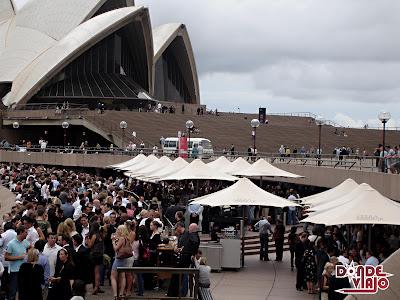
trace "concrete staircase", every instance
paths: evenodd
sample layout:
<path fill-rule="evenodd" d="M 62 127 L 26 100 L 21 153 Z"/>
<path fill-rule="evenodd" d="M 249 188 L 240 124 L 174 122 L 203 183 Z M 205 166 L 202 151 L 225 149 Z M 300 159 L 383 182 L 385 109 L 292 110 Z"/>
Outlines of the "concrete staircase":
<path fill-rule="evenodd" d="M 259 236 L 257 235 L 249 235 L 251 236 L 247 236 L 244 238 L 245 246 L 244 245 L 245 252 L 245 256 L 258 255 L 260 254 L 260 245 Z M 268 253 L 275 253 L 275 244 L 271 237 L 269 238 L 268 249 Z M 288 238 L 289 231 L 285 231 L 285 239 L 283 251 L 289 251 L 289 247 Z"/>
<path fill-rule="evenodd" d="M 214 115 L 205 115 L 199 116 L 190 114 L 162 114 L 150 112 L 107 111 L 103 114 L 93 114 L 83 117 L 104 131 L 108 132 L 114 137 L 114 141 L 119 144 L 122 139 L 122 130 L 118 127 L 121 120 L 127 121 L 128 126 L 124 133 L 125 137 L 125 143 L 132 139 L 132 131 L 136 132 L 138 141 L 143 140 L 147 147 L 159 144 L 159 137 L 177 136 L 178 131 L 185 131 L 185 122 L 190 119 L 194 122 L 196 128 L 200 130 L 199 134 L 192 134 L 192 137 L 204 137 L 210 139 L 216 150 L 229 149 L 230 145 L 234 143 L 236 151 L 245 152 L 252 143 L 250 120 L 258 115 L 244 114 L 222 113 L 218 116 Z M 272 115 L 267 117 L 269 124 L 260 126 L 257 130 L 257 147 L 259 152 L 271 152 L 276 153 L 281 145 L 286 145 L 292 149 L 297 146 L 298 151 L 304 145 L 307 149 L 311 147 L 318 148 L 318 128 L 311 117 L 278 116 Z M 336 146 L 348 146 L 360 149 L 360 153 L 364 148 L 372 155 L 375 148 L 382 140 L 382 130 L 364 129 L 336 128 L 340 134 L 343 130 L 347 136 L 340 135 L 335 133 L 336 127 L 326 125 L 322 127 L 322 148 L 324 154 L 331 154 Z M 386 145 L 394 145 L 400 141 L 400 133 L 396 131 L 387 131 Z"/>

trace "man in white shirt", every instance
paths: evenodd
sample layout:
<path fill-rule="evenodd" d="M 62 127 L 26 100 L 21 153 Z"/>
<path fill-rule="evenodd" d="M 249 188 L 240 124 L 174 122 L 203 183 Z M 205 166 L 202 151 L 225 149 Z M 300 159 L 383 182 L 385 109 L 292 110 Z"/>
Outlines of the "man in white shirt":
<path fill-rule="evenodd" d="M 269 261 L 268 253 L 268 249 L 269 235 L 272 234 L 272 230 L 270 222 L 272 217 L 268 216 L 269 217 L 263 216 L 263 218 L 254 225 L 254 228 L 259 231 L 260 243 L 260 260 Z"/>
<path fill-rule="evenodd" d="M 344 265 L 346 265 L 350 263 L 350 261 L 347 257 L 347 251 L 341 251 L 341 253 L 339 257 L 338 256 L 338 261 L 342 263 Z"/>
<path fill-rule="evenodd" d="M 42 152 L 45 152 L 45 150 L 47 146 L 47 141 L 43 140 L 42 140 L 38 143 L 40 143 L 40 147 Z"/>
<path fill-rule="evenodd" d="M 86 248 L 87 247 L 86 242 L 86 237 L 88 237 L 89 231 L 89 227 L 88 218 L 86 214 L 82 214 L 81 218 L 80 219 L 80 223 L 82 227 L 82 229 L 80 233 L 83 239 L 83 244 Z"/>
<path fill-rule="evenodd" d="M 42 185 L 41 190 L 41 197 L 47 202 L 48 199 L 50 195 L 49 186 L 50 182 L 49 180 L 45 180 L 47 181 Z"/>
<path fill-rule="evenodd" d="M 39 238 L 39 236 L 36 230 L 33 226 L 33 222 L 32 218 L 28 217 L 26 217 L 23 222 L 25 227 L 27 231 L 27 236 L 26 238 L 31 245 L 33 246 Z"/>
<path fill-rule="evenodd" d="M 50 233 L 48 237 L 47 242 L 44 248 L 43 253 L 48 259 L 49 260 L 50 272 L 50 277 L 54 276 L 55 269 L 57 258 L 58 252 L 62 247 L 56 244 L 57 238 L 57 234 L 55 233 Z"/>

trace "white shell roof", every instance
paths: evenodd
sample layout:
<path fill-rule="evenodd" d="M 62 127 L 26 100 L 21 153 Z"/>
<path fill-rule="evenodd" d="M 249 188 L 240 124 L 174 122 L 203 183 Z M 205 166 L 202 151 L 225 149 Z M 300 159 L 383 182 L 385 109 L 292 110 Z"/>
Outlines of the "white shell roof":
<path fill-rule="evenodd" d="M 158 58 L 162 53 L 169 45 L 175 38 L 177 36 L 182 24 L 180 23 L 168 23 L 170 24 L 165 24 L 153 29 L 153 37 L 154 53 L 154 57 Z"/>
<path fill-rule="evenodd" d="M 34 1 L 30 1 L 19 10 L 17 12 L 17 26 L 19 26 L 31 28 L 41 32 L 58 41 L 84 21 L 91 17 L 100 7 L 105 1 L 105 0 L 53 0 L 40 0 L 40 5 L 37 4 L 38 0 Z"/>
<path fill-rule="evenodd" d="M 153 36 L 154 58 L 153 63 L 156 64 L 157 60 L 161 57 L 163 53 L 174 40 L 176 37 L 181 36 L 183 39 L 188 56 L 189 61 L 193 78 L 196 97 L 199 102 L 199 84 L 196 65 L 193 51 L 188 33 L 185 25 L 180 23 L 168 23 L 153 29 Z"/>
<path fill-rule="evenodd" d="M 10 1 L 11 0 L 0 0 L 0 23 L 14 16 L 14 12 L 13 7 Z"/>
<path fill-rule="evenodd" d="M 138 14 L 143 10 L 143 7 L 129 7 L 122 8 L 105 13 L 95 17 L 85 22 L 74 29 L 57 43 L 37 58 L 26 68 L 19 74 L 13 82 L 12 90 L 3 100 L 4 104 L 8 106 L 15 104 L 23 100 L 27 100 L 31 97 L 51 78 L 82 53 L 106 36 L 126 25 Z"/>
<path fill-rule="evenodd" d="M 0 66 L 2 66 L 2 72 L 0 72 L 0 82 L 12 82 L 22 70 L 28 66 L 31 62 L 61 39 L 72 30 L 87 19 L 91 17 L 106 0 L 101 0 L 36 0 L 27 2 L 17 10 L 15 14 L 12 6 L 9 0 L 0 0 Z M 79 6 L 79 10 L 75 9 Z"/>

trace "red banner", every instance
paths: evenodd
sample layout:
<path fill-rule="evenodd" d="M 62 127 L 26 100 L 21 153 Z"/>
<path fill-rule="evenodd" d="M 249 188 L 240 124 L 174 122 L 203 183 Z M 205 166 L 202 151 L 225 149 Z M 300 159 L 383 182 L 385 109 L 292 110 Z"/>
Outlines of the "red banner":
<path fill-rule="evenodd" d="M 186 137 L 180 137 L 179 140 L 179 157 L 186 158 L 188 157 L 188 142 Z"/>

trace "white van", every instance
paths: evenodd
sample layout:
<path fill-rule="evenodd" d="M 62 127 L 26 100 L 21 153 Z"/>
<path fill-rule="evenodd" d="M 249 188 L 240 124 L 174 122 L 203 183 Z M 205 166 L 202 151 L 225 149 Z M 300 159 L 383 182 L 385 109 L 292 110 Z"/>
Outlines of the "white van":
<path fill-rule="evenodd" d="M 189 152 L 192 153 L 193 147 L 197 148 L 200 144 L 203 148 L 203 158 L 208 158 L 212 156 L 214 154 L 212 145 L 210 140 L 209 139 L 201 138 L 192 138 L 191 136 L 190 141 L 188 147 Z M 173 154 L 178 155 L 179 143 L 179 138 L 175 137 L 167 137 L 164 142 L 163 153 L 167 155 L 171 155 Z"/>

